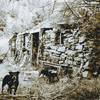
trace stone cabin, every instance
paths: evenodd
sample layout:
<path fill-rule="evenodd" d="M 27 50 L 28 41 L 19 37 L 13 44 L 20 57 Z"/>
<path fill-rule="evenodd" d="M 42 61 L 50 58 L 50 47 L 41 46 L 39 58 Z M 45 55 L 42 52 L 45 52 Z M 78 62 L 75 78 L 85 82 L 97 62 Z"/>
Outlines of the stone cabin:
<path fill-rule="evenodd" d="M 14 40 L 12 39 L 9 41 L 13 40 L 15 44 L 14 47 L 14 51 L 12 45 L 10 50 L 14 53 L 10 53 L 12 54 L 16 54 L 15 53 L 18 49 L 20 57 L 19 62 L 23 59 L 23 53 L 26 52 L 29 56 L 30 59 L 29 60 L 30 63 L 35 66 L 40 64 L 44 62 L 46 62 L 54 65 L 63 66 L 63 65 L 68 66 L 73 68 L 75 74 L 79 71 L 81 71 L 81 68 L 89 69 L 90 68 L 93 66 L 93 62 L 96 62 L 96 65 L 99 61 L 100 55 L 98 55 L 100 50 L 99 45 L 99 39 L 100 35 L 99 33 L 95 35 L 98 35 L 95 40 L 95 43 L 92 37 L 92 39 L 87 37 L 86 34 L 82 34 L 77 26 L 77 24 L 72 24 L 60 23 L 55 26 L 57 27 L 51 28 L 41 28 L 37 30 L 33 30 L 26 32 L 20 33 L 15 37 L 16 39 Z M 98 49 L 95 54 L 95 49 Z M 11 46 L 13 42 L 10 42 L 10 44 Z M 96 57 L 94 59 L 94 52 Z"/>
<path fill-rule="evenodd" d="M 54 28 L 40 28 L 42 29 L 28 31 L 26 32 L 18 33 L 17 35 L 16 32 L 10 40 L 9 39 L 9 44 L 10 56 L 15 58 L 13 59 L 18 62 L 16 63 L 20 63 L 21 60 L 22 62 L 22 58 L 23 60 L 25 55 L 26 55 L 30 58 L 28 62 L 29 63 L 33 64 L 31 65 L 36 65 L 37 61 L 38 52 L 41 52 L 37 49 L 39 48 L 39 44 L 41 44 L 40 42 L 42 41 L 42 37 L 41 39 L 43 33 L 47 30 L 51 30 Z"/>

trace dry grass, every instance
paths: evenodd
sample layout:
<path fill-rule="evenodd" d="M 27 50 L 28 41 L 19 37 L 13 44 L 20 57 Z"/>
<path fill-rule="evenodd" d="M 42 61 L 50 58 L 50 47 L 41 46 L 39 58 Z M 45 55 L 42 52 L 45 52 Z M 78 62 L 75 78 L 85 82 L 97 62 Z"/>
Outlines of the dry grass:
<path fill-rule="evenodd" d="M 96 80 L 92 79 L 93 80 L 82 80 L 79 87 L 72 93 L 68 95 L 64 95 L 64 96 L 57 99 L 55 100 L 100 100 L 100 86 L 99 82 L 100 84 L 100 79 Z M 66 90 L 65 92 L 67 92 Z"/>
<path fill-rule="evenodd" d="M 76 82 L 75 79 L 71 80 L 72 81 L 64 79 L 63 79 L 61 83 L 61 81 L 57 83 L 53 84 L 48 84 L 44 83 L 42 87 L 42 85 L 41 83 L 42 88 L 40 89 L 39 90 L 40 96 L 40 100 L 100 100 L 100 79 L 93 79 L 89 80 L 85 79 L 82 80 L 76 79 Z"/>
<path fill-rule="evenodd" d="M 87 80 L 89 79 L 83 79 L 81 80 L 77 78 L 74 78 L 70 80 L 71 79 L 64 78 L 62 79 L 58 82 L 50 84 L 46 83 L 46 80 L 42 79 L 37 79 L 33 82 L 33 86 L 31 87 L 30 91 L 25 88 L 22 89 L 21 87 L 20 91 L 22 92 L 23 90 L 24 94 L 18 91 L 18 97 L 16 97 L 16 100 L 28 100 L 32 98 L 29 96 L 34 96 L 40 99 L 36 99 L 38 100 L 100 100 L 100 81 L 99 77 L 96 81 L 96 79 Z M 0 100 L 3 100 L 5 97 L 7 100 L 11 100 L 12 97 L 8 96 L 1 96 L 0 94 Z M 19 95 L 20 93 L 20 97 Z"/>

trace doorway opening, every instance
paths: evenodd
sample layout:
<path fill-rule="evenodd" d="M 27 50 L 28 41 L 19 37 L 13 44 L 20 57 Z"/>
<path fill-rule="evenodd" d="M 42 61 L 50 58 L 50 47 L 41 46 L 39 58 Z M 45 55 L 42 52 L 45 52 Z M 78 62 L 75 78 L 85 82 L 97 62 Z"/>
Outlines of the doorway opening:
<path fill-rule="evenodd" d="M 37 57 L 39 44 L 39 32 L 35 32 L 37 33 L 33 33 L 32 36 L 32 64 L 35 65 L 36 65 Z"/>

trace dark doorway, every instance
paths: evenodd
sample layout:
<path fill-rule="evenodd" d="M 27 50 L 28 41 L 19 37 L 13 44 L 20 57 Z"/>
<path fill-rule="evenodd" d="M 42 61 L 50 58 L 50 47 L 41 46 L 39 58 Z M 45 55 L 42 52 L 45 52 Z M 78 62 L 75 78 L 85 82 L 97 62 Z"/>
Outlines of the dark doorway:
<path fill-rule="evenodd" d="M 33 65 L 36 65 L 37 57 L 38 52 L 39 40 L 39 32 L 35 33 L 32 33 L 32 61 Z"/>

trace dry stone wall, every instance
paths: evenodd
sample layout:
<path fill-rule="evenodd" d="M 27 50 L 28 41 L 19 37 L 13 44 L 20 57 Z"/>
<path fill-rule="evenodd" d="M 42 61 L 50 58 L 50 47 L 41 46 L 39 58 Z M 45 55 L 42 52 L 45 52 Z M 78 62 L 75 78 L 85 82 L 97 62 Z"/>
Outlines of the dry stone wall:
<path fill-rule="evenodd" d="M 88 68 L 89 62 L 91 59 L 92 54 L 91 54 L 93 47 L 92 48 L 93 44 L 93 41 L 90 40 L 86 38 L 86 34 L 82 34 L 78 29 L 76 29 L 72 31 L 68 33 L 68 31 L 66 34 L 66 31 L 67 30 L 62 30 L 65 31 L 65 32 L 62 33 L 64 34 L 63 37 L 64 37 L 63 40 L 63 44 L 59 44 L 55 45 L 54 39 L 55 33 L 53 30 L 51 35 L 50 33 L 49 35 L 49 39 L 48 37 L 48 34 L 46 34 L 45 35 L 45 43 L 44 41 L 45 47 L 43 55 L 43 59 L 42 60 L 57 64 L 65 64 L 69 66 L 74 68 L 77 71 L 81 66 L 85 68 Z M 48 33 L 50 31 L 46 32 Z"/>

